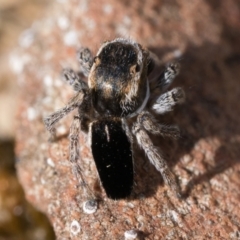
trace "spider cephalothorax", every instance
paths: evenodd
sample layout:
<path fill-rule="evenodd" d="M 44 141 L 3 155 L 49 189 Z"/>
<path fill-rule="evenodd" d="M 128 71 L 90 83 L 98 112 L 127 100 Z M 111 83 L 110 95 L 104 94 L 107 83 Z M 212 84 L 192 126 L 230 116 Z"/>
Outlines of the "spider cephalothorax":
<path fill-rule="evenodd" d="M 108 116 L 115 116 L 124 117 L 135 112 L 138 108 L 142 106 L 144 99 L 148 97 L 149 93 L 146 91 L 148 87 L 147 75 L 148 61 L 148 52 L 144 51 L 139 44 L 123 39 L 117 39 L 115 40 L 104 44 L 99 50 L 96 57 L 94 59 L 93 64 L 90 70 L 89 79 L 89 87 L 92 94 L 93 106 L 99 113 Z"/>
<path fill-rule="evenodd" d="M 53 132 L 55 123 L 72 110 L 78 107 L 78 115 L 74 117 L 70 132 L 70 160 L 73 166 L 73 170 L 77 178 L 86 185 L 82 171 L 78 164 L 79 152 L 79 134 L 80 130 L 88 132 L 93 156 L 99 175 L 102 184 L 108 197 L 115 199 L 127 198 L 131 193 L 133 186 L 133 161 L 132 142 L 135 137 L 139 145 L 145 152 L 150 161 L 162 175 L 164 180 L 177 195 L 180 195 L 180 191 L 174 175 L 167 166 L 166 160 L 152 143 L 148 133 L 177 138 L 179 135 L 179 129 L 175 126 L 168 126 L 157 122 L 151 113 L 163 114 L 172 110 L 175 105 L 183 102 L 185 98 L 184 91 L 180 88 L 175 88 L 170 91 L 166 91 L 179 71 L 179 65 L 176 63 L 171 63 L 158 78 L 148 79 L 148 76 L 154 65 L 149 53 L 146 49 L 143 49 L 141 45 L 131 40 L 118 38 L 112 41 L 105 42 L 100 48 L 95 57 L 93 57 L 89 49 L 85 48 L 81 49 L 78 54 L 82 72 L 88 77 L 88 83 L 81 79 L 79 74 L 70 69 L 65 69 L 62 74 L 66 80 L 74 89 L 77 92 L 68 105 L 52 114 L 44 119 L 46 127 L 49 131 Z M 134 123 L 129 126 L 128 119 L 133 119 Z"/>

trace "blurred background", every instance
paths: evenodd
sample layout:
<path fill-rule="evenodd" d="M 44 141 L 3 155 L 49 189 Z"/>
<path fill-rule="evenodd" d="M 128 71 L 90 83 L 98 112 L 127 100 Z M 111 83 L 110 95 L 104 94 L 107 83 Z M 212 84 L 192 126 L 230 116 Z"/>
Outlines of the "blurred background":
<path fill-rule="evenodd" d="M 46 216 L 35 209 L 26 201 L 23 190 L 18 182 L 14 165 L 15 160 L 14 151 L 14 120 L 16 100 L 17 91 L 16 82 L 8 67 L 9 60 L 8 53 L 18 44 L 18 40 L 26 29 L 37 19 L 44 16 L 44 13 L 51 3 L 49 0 L 0 0 L 0 240 L 36 240 L 55 239 L 53 231 Z"/>
<path fill-rule="evenodd" d="M 237 228 L 240 214 L 235 211 L 240 198 L 234 197 L 239 181 L 239 169 L 232 170 L 233 165 L 239 165 L 239 102 L 239 66 L 240 61 L 239 46 L 240 39 L 239 24 L 240 8 L 239 1 L 232 0 L 226 1 L 183 1 L 179 0 L 147 1 L 117 1 L 105 0 L 101 10 L 98 5 L 98 1 L 83 1 L 55 0 L 68 7 L 64 16 L 52 19 L 49 24 L 44 27 L 40 24 L 40 29 L 46 31 L 38 40 L 47 39 L 43 48 L 53 50 L 47 55 L 50 66 L 45 63 L 44 67 L 55 68 L 45 79 L 45 85 L 55 86 L 51 81 L 56 78 L 56 68 L 60 65 L 58 61 L 66 56 L 72 57 L 79 38 L 82 43 L 97 47 L 104 37 L 111 38 L 117 34 L 123 36 L 130 36 L 134 39 L 143 39 L 144 43 L 148 42 L 148 46 L 153 46 L 157 42 L 166 46 L 163 52 L 159 48 L 151 49 L 159 55 L 177 49 L 176 53 L 184 52 L 184 61 L 182 74 L 179 80 L 186 86 L 188 101 L 181 113 L 188 117 L 179 119 L 180 126 L 188 131 L 190 136 L 189 141 L 184 141 L 176 159 L 193 150 L 184 160 L 184 164 L 175 168 L 189 180 L 192 176 L 196 176 L 194 184 L 190 181 L 190 185 L 197 185 L 209 192 L 209 200 L 214 208 L 208 207 L 208 215 L 204 215 L 204 208 L 196 208 L 199 215 L 189 214 L 188 222 L 197 222 L 192 228 L 210 233 L 214 229 L 217 233 L 223 229 L 223 234 L 235 234 L 232 239 L 239 239 L 239 232 Z M 17 179 L 14 163 L 16 159 L 14 152 L 15 129 L 14 125 L 17 94 L 16 76 L 10 74 L 8 53 L 18 45 L 19 39 L 25 39 L 26 31 L 37 19 L 44 19 L 53 0 L 0 0 L 0 240 L 42 240 L 55 239 L 53 231 L 46 216 L 30 205 L 24 197 L 24 193 Z M 197 189 L 191 198 L 195 201 L 199 200 L 199 206 L 204 206 L 206 199 L 205 192 Z M 68 10 L 75 8 L 75 4 L 85 3 L 70 16 L 73 23 L 69 27 Z M 220 171 L 225 173 L 212 180 L 218 181 L 215 189 L 211 187 L 208 182 Z M 26 119 L 25 124 L 20 131 L 21 141 L 25 135 L 30 120 Z M 32 79 L 29 73 L 28 78 L 22 86 L 26 92 L 32 87 L 37 92 L 37 86 L 25 87 Z M 199 221 L 198 216 L 205 217 L 211 224 L 206 227 L 204 221 Z M 57 185 L 49 176 L 49 181 L 52 185 L 53 189 L 58 190 Z M 217 187 L 224 185 L 227 178 L 225 188 L 232 191 L 220 191 Z M 33 140 L 35 149 L 39 146 L 38 138 L 34 136 Z M 37 63 L 41 63 L 44 57 L 39 58 L 33 54 Z M 41 54 L 41 44 L 36 46 L 36 52 Z M 39 199 L 32 199 L 39 207 L 42 203 Z M 26 184 L 39 184 L 31 181 L 24 180 Z M 163 206 L 163 213 L 167 214 L 167 208 L 159 201 Z M 59 223 L 59 232 L 61 232 L 62 225 L 61 217 Z M 64 52 L 59 51 L 60 46 L 65 46 Z M 60 34 L 55 32 L 56 27 L 61 30 Z M 93 4 L 87 10 L 87 3 Z M 29 99 L 23 99 L 24 103 L 28 103 Z M 25 162 L 30 162 L 28 158 L 24 157 Z M 185 226 L 186 232 L 192 230 Z M 39 115 L 34 122 L 40 121 Z M 27 171 L 33 174 L 40 170 L 37 168 L 36 172 Z M 37 100 L 33 97 L 33 101 L 36 105 Z M 37 125 L 32 125 L 35 132 Z M 219 205 L 215 200 L 218 196 Z M 59 93 L 52 91 L 52 95 Z M 29 142 L 24 139 L 28 147 Z M 230 170 L 236 173 L 231 175 Z M 35 165 L 30 166 L 33 170 Z M 51 38 L 52 33 L 56 34 Z M 147 211 L 149 206 L 145 206 Z"/>

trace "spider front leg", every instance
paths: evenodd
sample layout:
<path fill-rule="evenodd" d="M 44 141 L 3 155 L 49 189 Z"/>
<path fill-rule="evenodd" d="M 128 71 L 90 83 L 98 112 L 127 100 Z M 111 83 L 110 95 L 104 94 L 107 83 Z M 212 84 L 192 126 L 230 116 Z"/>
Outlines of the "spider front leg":
<path fill-rule="evenodd" d="M 181 104 L 184 103 L 185 99 L 185 94 L 182 88 L 175 88 L 162 94 L 157 98 L 152 106 L 152 108 L 156 113 L 161 114 L 172 111 L 175 105 Z"/>
<path fill-rule="evenodd" d="M 54 125 L 61 119 L 73 110 L 82 104 L 84 98 L 84 94 L 85 95 L 83 91 L 79 92 L 69 101 L 69 102 L 66 106 L 60 109 L 48 116 L 43 119 L 46 129 L 50 132 L 53 138 L 55 137 L 55 130 Z"/>
<path fill-rule="evenodd" d="M 80 77 L 79 73 L 75 72 L 74 70 L 70 68 L 65 68 L 67 69 L 63 69 L 62 74 L 63 79 L 70 85 L 72 86 L 75 91 L 80 91 L 83 89 L 88 89 L 88 86 L 86 82 Z M 80 72 L 81 72 L 87 77 L 88 77 L 90 69 L 92 65 L 93 59 L 91 51 L 87 48 L 81 48 L 77 53 L 77 58 L 80 64 Z"/>
<path fill-rule="evenodd" d="M 170 187 L 177 196 L 177 197 L 181 198 L 181 192 L 175 176 L 171 171 L 168 166 L 166 162 L 166 159 L 164 159 L 163 155 L 161 155 L 157 147 L 153 145 L 153 144 L 149 136 L 146 131 L 141 126 L 139 122 L 136 122 L 133 126 L 132 131 L 135 136 L 140 147 L 143 149 L 147 156 L 150 161 L 161 174 L 163 178 L 165 183 Z"/>
<path fill-rule="evenodd" d="M 163 91 L 167 89 L 171 84 L 177 75 L 179 74 L 180 70 L 180 64 L 177 62 L 172 62 L 169 64 L 168 65 L 160 76 L 159 78 L 159 82 L 160 86 Z"/>
<path fill-rule="evenodd" d="M 80 92 L 82 89 L 87 89 L 88 87 L 87 83 L 82 79 L 80 77 L 73 69 L 67 68 L 62 70 L 62 76 L 65 82 L 66 82 L 71 86 L 73 87 L 74 91 Z"/>
<path fill-rule="evenodd" d="M 153 79 L 150 83 L 151 92 L 155 95 L 168 89 L 168 88 L 171 84 L 180 71 L 180 64 L 177 62 L 172 62 L 170 63 L 169 63 L 161 74 Z"/>
<path fill-rule="evenodd" d="M 87 77 L 88 77 L 90 70 L 91 67 L 93 62 L 93 56 L 91 52 L 88 48 L 80 48 L 77 52 L 77 58 L 80 64 L 81 72 Z"/>

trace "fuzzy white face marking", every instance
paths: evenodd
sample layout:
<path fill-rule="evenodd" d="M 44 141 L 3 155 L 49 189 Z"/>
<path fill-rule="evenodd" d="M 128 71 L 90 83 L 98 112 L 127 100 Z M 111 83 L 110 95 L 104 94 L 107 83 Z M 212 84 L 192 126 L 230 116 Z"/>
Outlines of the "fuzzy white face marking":
<path fill-rule="evenodd" d="M 133 74 L 133 76 L 131 80 L 131 85 L 130 89 L 126 92 L 125 97 L 126 98 L 123 98 L 121 102 L 122 106 L 123 107 L 131 102 L 133 98 L 137 96 L 137 93 L 139 88 L 139 84 L 143 68 L 143 54 L 142 50 L 139 45 L 139 44 L 129 39 L 125 39 L 119 38 L 111 42 L 120 42 L 124 44 L 131 44 L 135 49 L 137 53 L 137 65 L 139 68 L 137 73 L 136 69 L 136 65 L 132 66 L 132 69 L 135 70 Z"/>

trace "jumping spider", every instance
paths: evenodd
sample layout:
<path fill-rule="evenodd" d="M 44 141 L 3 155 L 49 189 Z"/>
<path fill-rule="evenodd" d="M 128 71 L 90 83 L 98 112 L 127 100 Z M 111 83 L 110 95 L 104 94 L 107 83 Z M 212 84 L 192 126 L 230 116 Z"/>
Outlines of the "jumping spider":
<path fill-rule="evenodd" d="M 89 137 L 93 156 L 102 185 L 108 197 L 114 199 L 120 199 L 128 197 L 131 193 L 133 186 L 133 162 L 132 143 L 135 136 L 139 145 L 144 151 L 150 161 L 161 174 L 166 184 L 180 197 L 180 190 L 175 177 L 168 167 L 165 159 L 153 144 L 149 137 L 148 132 L 152 134 L 159 134 L 163 136 L 175 138 L 179 137 L 179 129 L 175 126 L 169 126 L 158 123 L 151 112 L 159 114 L 163 114 L 172 110 L 174 106 L 184 102 L 185 96 L 184 91 L 180 88 L 175 88 L 170 91 L 165 91 L 179 72 L 179 67 L 178 63 L 171 63 L 156 79 L 148 79 L 148 76 L 153 69 L 154 63 L 149 51 L 145 49 L 138 43 L 128 39 L 118 38 L 112 41 L 105 42 L 98 51 L 97 55 L 93 57 L 89 49 L 85 48 L 79 50 L 78 55 L 81 67 L 81 72 L 89 78 L 87 83 L 81 78 L 79 74 L 70 69 L 63 70 L 63 75 L 66 80 L 73 88 L 77 93 L 67 105 L 44 119 L 47 130 L 54 133 L 54 124 L 77 107 L 79 114 L 75 116 L 70 129 L 70 161 L 73 167 L 73 171 L 77 179 L 87 187 L 82 171 L 78 163 L 79 157 L 79 136 L 80 130 L 87 132 Z"/>

